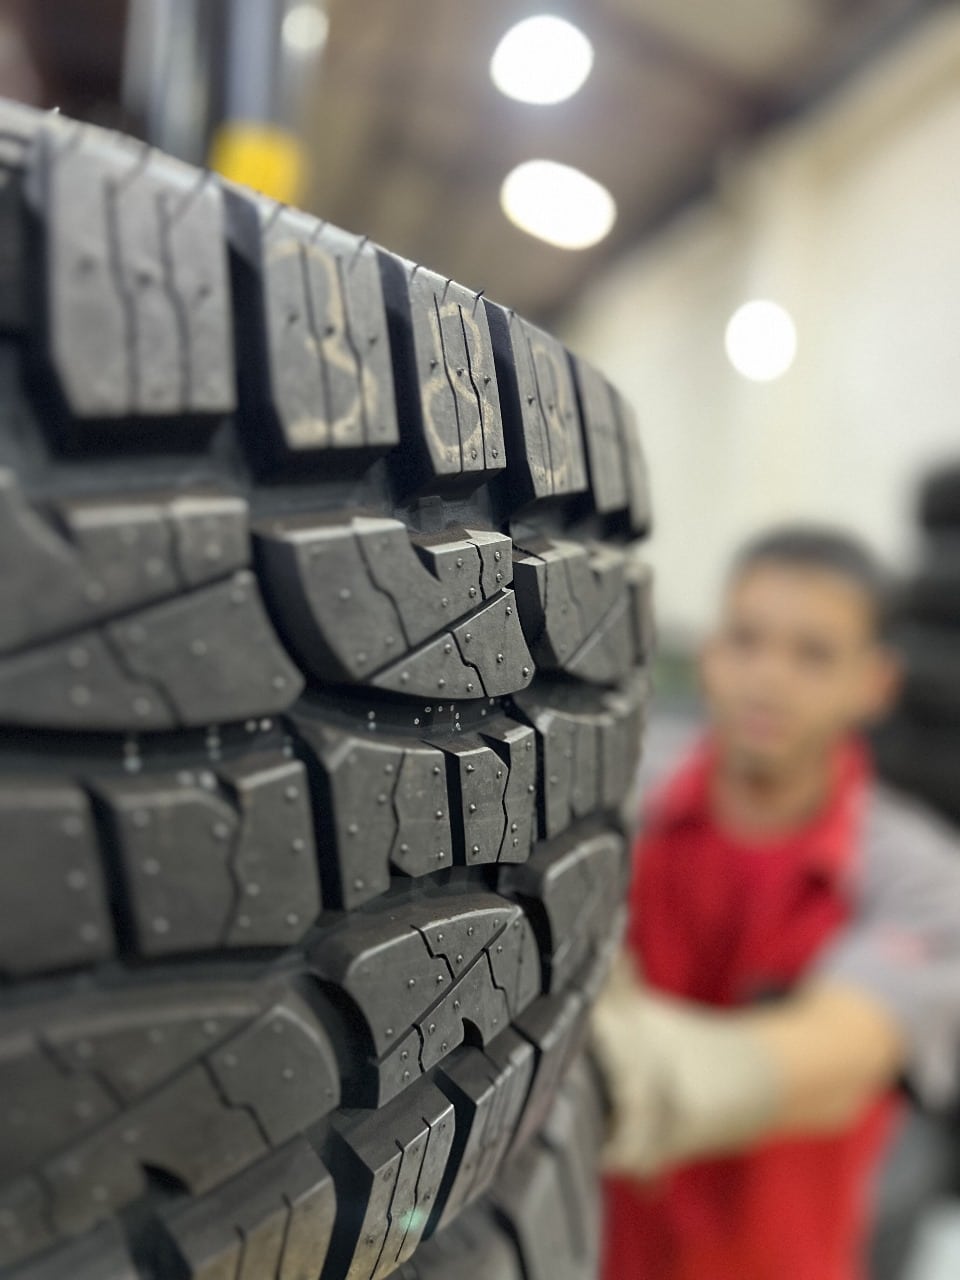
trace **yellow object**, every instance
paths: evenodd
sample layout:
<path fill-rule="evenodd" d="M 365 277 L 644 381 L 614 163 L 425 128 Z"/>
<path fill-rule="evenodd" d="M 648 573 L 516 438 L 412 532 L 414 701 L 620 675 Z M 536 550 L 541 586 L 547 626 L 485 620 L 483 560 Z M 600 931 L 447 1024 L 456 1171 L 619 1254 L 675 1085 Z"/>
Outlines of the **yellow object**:
<path fill-rule="evenodd" d="M 276 126 L 254 122 L 233 121 L 220 125 L 213 138 L 210 154 L 210 166 L 229 180 L 248 186 L 283 203 L 302 204 L 306 189 L 307 159 L 305 150 L 295 136 Z"/>

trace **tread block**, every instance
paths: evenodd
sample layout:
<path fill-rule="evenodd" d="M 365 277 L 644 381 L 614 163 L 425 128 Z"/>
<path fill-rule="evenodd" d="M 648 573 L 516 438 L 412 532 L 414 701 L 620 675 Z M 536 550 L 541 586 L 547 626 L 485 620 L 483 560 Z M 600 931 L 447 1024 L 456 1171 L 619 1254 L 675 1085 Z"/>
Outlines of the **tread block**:
<path fill-rule="evenodd" d="M 321 681 L 367 683 L 415 696 L 492 697 L 528 685 L 533 669 L 509 586 L 512 576 L 511 539 L 497 533 L 465 530 L 462 535 L 414 539 L 399 520 L 356 516 L 347 522 L 319 523 L 314 520 L 275 521 L 257 531 L 258 551 L 273 598 L 274 613 L 305 669 Z"/>
<path fill-rule="evenodd" d="M 583 359 L 570 357 L 579 396 L 594 507 L 601 515 L 626 510 L 629 501 L 627 478 L 620 425 L 612 387 L 596 368 Z"/>
<path fill-rule="evenodd" d="M 0 470 L 0 650 L 6 651 L 49 636 L 82 627 L 119 613 L 211 581 L 245 565 L 248 559 L 247 512 L 244 500 L 228 495 L 161 495 L 154 499 L 75 500 L 59 503 L 47 518 L 27 503 L 11 472 Z"/>
<path fill-rule="evenodd" d="M 222 1049 L 213 1054 L 208 1062 L 221 1091 L 232 1106 L 249 1110 L 272 1145 L 278 1145 L 335 1108 L 340 1100 L 339 1068 L 331 1045 L 305 1002 L 289 992 L 250 1026 L 230 1037 Z"/>
<path fill-rule="evenodd" d="M 530 727 L 508 722 L 477 735 L 464 735 L 443 746 L 453 778 L 453 795 L 460 798 L 452 807 L 458 841 L 467 865 L 494 862 L 523 862 L 529 855 L 535 832 L 536 763 L 535 736 Z"/>
<path fill-rule="evenodd" d="M 238 340 L 241 380 L 250 379 L 252 444 L 267 464 L 360 450 L 365 457 L 394 447 L 399 441 L 387 324 L 376 253 L 368 242 L 301 212 L 285 208 L 237 187 L 226 190 L 231 242 L 237 257 L 235 280 L 240 328 Z"/>
<path fill-rule="evenodd" d="M 443 1231 L 421 1244 L 414 1258 L 397 1273 L 400 1280 L 476 1280 L 525 1280 L 515 1244 L 483 1205 L 451 1224 Z"/>
<path fill-rule="evenodd" d="M 479 483 L 503 470 L 506 462 L 495 365 L 487 317 L 480 296 L 426 269 L 381 251 L 380 259 L 391 330 L 395 377 L 405 438 L 405 454 L 398 459 L 415 488 L 436 488 L 436 481 Z"/>
<path fill-rule="evenodd" d="M 232 326 L 221 193 L 216 179 L 126 138 L 56 121 L 40 128 L 26 189 L 28 200 L 44 228 L 47 272 L 45 284 L 49 362 L 70 414 L 79 419 L 167 418 L 226 414 L 235 408 Z"/>
<path fill-rule="evenodd" d="M 42 1169 L 43 1182 L 49 1192 L 49 1217 L 56 1230 L 66 1235 L 78 1235 L 146 1191 L 144 1167 L 157 1168 L 195 1193 L 204 1192 L 238 1172 L 266 1151 L 266 1144 L 251 1116 L 244 1110 L 225 1107 L 209 1073 L 201 1066 L 196 1066 L 177 1077 L 161 1091 L 137 1103 L 93 1133 L 48 1161 Z"/>
<path fill-rule="evenodd" d="M 532 1003 L 515 1021 L 514 1029 L 532 1044 L 536 1052 L 535 1067 L 523 1113 L 511 1147 L 511 1153 L 521 1149 L 541 1127 L 570 1061 L 581 1045 L 585 1033 L 588 1006 L 580 992 L 573 990 L 561 994 L 544 996 Z"/>
<path fill-rule="evenodd" d="M 326 1258 L 336 1214 L 336 1191 L 330 1173 L 305 1141 L 297 1138 L 213 1192 L 193 1202 L 167 1209 L 162 1214 L 163 1229 L 176 1260 L 171 1271 L 179 1275 L 184 1267 L 191 1280 L 317 1280 Z"/>
<path fill-rule="evenodd" d="M 136 612 L 123 620 L 0 661 L 0 717 L 14 724 L 71 729 L 128 731 L 205 726 L 286 709 L 303 687 L 303 679 L 278 644 L 252 573 L 244 569 L 228 579 Z"/>
<path fill-rule="evenodd" d="M 576 1217 L 572 1217 L 564 1182 L 564 1171 L 556 1154 L 544 1144 L 534 1143 L 516 1154 L 493 1189 L 492 1198 L 498 1210 L 510 1224 L 519 1248 L 525 1280 L 590 1280 L 596 1273 L 596 1258 L 590 1256 Z"/>
<path fill-rule="evenodd" d="M 584 705 L 570 696 L 565 688 L 541 689 L 516 695 L 516 706 L 537 732 L 541 837 L 552 838 L 566 829 L 573 820 L 603 809 L 616 810 L 623 801 L 639 760 L 643 709 L 646 696 L 646 680 L 635 679 L 627 688 L 602 694 L 598 704 Z"/>
<path fill-rule="evenodd" d="M 64 1076 L 80 1081 L 86 1072 L 124 1103 L 131 1103 L 162 1084 L 167 1078 L 205 1056 L 215 1046 L 260 1015 L 264 997 L 252 985 L 241 991 L 234 985 L 198 985 L 186 995 L 182 986 L 152 987 L 148 1003 L 136 992 L 115 992 L 63 1017 L 48 1018 L 41 1037 L 50 1055 L 64 1066 Z"/>
<path fill-rule="evenodd" d="M 650 532 L 652 525 L 652 514 L 649 475 L 635 412 L 631 404 L 617 390 L 613 388 L 613 400 L 616 408 L 624 456 L 628 495 L 628 522 L 631 533 L 638 536 L 643 536 Z"/>
<path fill-rule="evenodd" d="M 622 870 L 625 852 L 623 839 L 617 832 L 607 831 L 584 839 L 568 834 L 555 841 L 541 845 L 524 866 L 503 868 L 498 877 L 500 890 L 537 903 L 546 927 L 546 991 L 556 992 L 571 984 L 597 954 L 603 952 L 610 935 L 611 923 L 622 903 Z"/>
<path fill-rule="evenodd" d="M 103 875 L 89 802 L 83 792 L 70 784 L 29 778 L 6 779 L 0 787 L 0 870 L 5 888 L 0 898 L 0 971 L 14 976 L 100 961 L 114 952 L 114 935 L 107 887 Z"/>
<path fill-rule="evenodd" d="M 48 1247 L 55 1239 L 52 1226 L 48 1220 L 45 1193 L 39 1181 L 34 1177 L 20 1177 L 5 1183 L 0 1189 L 0 1265 L 15 1263 L 20 1259 Z"/>
<path fill-rule="evenodd" d="M 597 369 L 579 357 L 570 356 L 578 392 L 589 467 L 593 505 L 598 514 L 608 515 L 625 512 L 627 529 L 635 535 L 644 535 L 650 530 L 651 519 L 648 475 L 635 414 L 631 405 L 606 379 Z"/>
<path fill-rule="evenodd" d="M 378 1113 L 334 1121 L 338 1140 L 333 1170 L 341 1186 L 349 1180 L 350 1192 L 341 1194 L 332 1253 L 350 1261 L 344 1273 L 347 1280 L 376 1280 L 387 1276 L 410 1257 L 419 1242 L 439 1191 L 454 1139 L 455 1120 L 453 1104 L 432 1084 L 423 1081 L 416 1089 Z"/>
<path fill-rule="evenodd" d="M 578 405 L 566 353 L 560 343 L 511 312 L 489 301 L 485 302 L 497 367 L 514 499 L 520 503 L 569 496 L 587 491 L 588 482 Z"/>
<path fill-rule="evenodd" d="M 92 1232 L 17 1270 L 16 1280 L 61 1280 L 68 1275 L 73 1280 L 141 1280 L 142 1273 L 137 1270 L 131 1257 L 119 1225 L 106 1221 Z"/>
<path fill-rule="evenodd" d="M 328 867 L 336 873 L 333 894 L 349 909 L 384 892 L 389 886 L 391 870 L 416 877 L 453 864 L 451 814 L 447 789 L 444 756 L 440 750 L 425 743 L 364 738 L 350 731 L 297 713 L 291 720 L 320 772 L 324 798 L 320 808 Z"/>
<path fill-rule="evenodd" d="M 598 1167 L 604 1131 L 602 1108 L 595 1082 L 588 1075 L 584 1059 L 580 1055 L 567 1071 L 559 1091 L 551 1106 L 535 1144 L 543 1158 L 555 1162 L 563 1211 L 573 1247 L 571 1251 L 584 1267 L 583 1274 L 588 1277 L 596 1274 L 600 1256 L 601 1222 Z"/>
<path fill-rule="evenodd" d="M 100 781 L 96 785 L 121 860 L 135 946 L 140 955 L 154 955 L 198 949 L 290 944 L 304 934 L 319 914 L 320 899 L 305 767 L 301 762 L 273 753 L 247 757 L 243 762 L 222 767 L 218 777 L 209 771 Z"/>
<path fill-rule="evenodd" d="M 0 1114 L 0 1179 L 6 1180 L 31 1170 L 36 1163 L 115 1113 L 116 1105 L 104 1085 L 89 1072 L 73 1075 L 63 1070 L 57 1060 L 39 1044 L 32 1044 L 19 1053 L 8 1048 L 0 1067 L 0 1094 L 5 1104 Z"/>
<path fill-rule="evenodd" d="M 314 716 L 295 714 L 292 718 L 307 757 L 318 774 L 322 797 L 319 813 L 331 899 L 351 909 L 387 890 L 391 872 L 418 877 L 457 863 L 522 862 L 529 854 L 535 833 L 537 784 L 535 736 L 530 727 L 503 717 L 491 721 L 481 734 L 465 734 L 453 740 L 413 742 L 380 734 L 364 737 Z"/>
<path fill-rule="evenodd" d="M 636 593 L 626 577 L 633 558 L 627 553 L 602 544 L 590 547 L 578 543 L 545 540 L 535 544 L 515 561 L 516 592 L 524 632 L 530 639 L 536 661 L 542 669 L 563 671 L 593 683 L 609 684 L 625 678 L 644 654 L 639 645 L 647 640 L 645 631 L 638 635 L 638 615 L 642 618 L 645 601 L 641 589 L 643 566 L 632 572 L 638 583 Z"/>
<path fill-rule="evenodd" d="M 5 1133 L 0 1205 L 20 1205 L 26 1234 L 37 1195 L 31 1182 L 17 1176 L 21 1168 L 39 1169 L 42 1179 L 40 1222 L 60 1236 L 77 1234 L 139 1197 L 145 1189 L 143 1168 L 155 1169 L 199 1195 L 220 1185 L 271 1147 L 278 1147 L 328 1114 L 340 1103 L 340 1079 L 336 1057 L 317 1016 L 298 994 L 276 978 L 261 982 L 153 986 L 146 1001 L 143 988 L 90 994 L 82 1006 L 69 999 L 48 1012 L 36 1033 L 14 1031 L 0 1071 Z M 17 1252 L 20 1247 L 12 1237 L 6 1247 Z M 0 1257 L 4 1247 L 0 1216 Z"/>
<path fill-rule="evenodd" d="M 494 1040 L 486 1053 L 470 1048 L 454 1064 L 438 1073 L 437 1084 L 455 1104 L 457 1117 L 456 1146 L 448 1168 L 447 1184 L 442 1190 L 429 1231 L 441 1230 L 457 1217 L 464 1207 L 485 1191 L 492 1181 L 511 1141 L 526 1098 L 533 1069 L 534 1051 L 530 1044 L 508 1029 Z"/>
<path fill-rule="evenodd" d="M 470 1023 L 484 1044 L 498 1034 L 541 990 L 540 960 L 531 926 L 518 906 L 490 893 L 467 893 L 448 903 L 426 901 L 411 903 L 400 917 L 386 905 L 352 921 L 350 928 L 330 934 L 312 949 L 309 958 L 312 969 L 322 981 L 335 984 L 353 1003 L 367 1031 L 372 1052 L 357 1081 L 358 1103 L 381 1105 L 464 1041 L 464 1025 Z"/>

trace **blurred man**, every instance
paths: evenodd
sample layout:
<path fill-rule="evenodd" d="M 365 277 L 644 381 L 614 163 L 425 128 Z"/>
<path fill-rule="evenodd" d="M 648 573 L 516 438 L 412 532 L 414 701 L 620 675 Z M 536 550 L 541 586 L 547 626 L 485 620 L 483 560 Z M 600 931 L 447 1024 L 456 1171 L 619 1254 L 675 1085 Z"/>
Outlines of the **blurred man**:
<path fill-rule="evenodd" d="M 626 954 L 595 1016 L 596 1045 L 612 1098 L 605 1280 L 857 1280 L 871 1181 L 892 1128 L 895 1084 L 904 1076 L 932 1103 L 949 1098 L 960 1061 L 960 851 L 945 828 L 875 784 L 860 728 L 887 710 L 898 686 L 896 661 L 882 640 L 887 593 L 881 573 L 863 547 L 832 532 L 797 527 L 761 537 L 738 556 L 728 582 L 720 620 L 703 653 L 700 671 L 712 728 L 703 743 L 654 796 L 638 841 Z"/>

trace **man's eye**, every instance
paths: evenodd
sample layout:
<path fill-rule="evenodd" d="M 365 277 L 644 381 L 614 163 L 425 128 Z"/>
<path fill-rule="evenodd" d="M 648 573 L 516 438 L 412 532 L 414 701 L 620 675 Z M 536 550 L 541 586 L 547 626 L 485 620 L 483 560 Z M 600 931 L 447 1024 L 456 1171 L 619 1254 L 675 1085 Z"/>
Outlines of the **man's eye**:
<path fill-rule="evenodd" d="M 830 664 L 833 658 L 833 652 L 829 645 L 814 639 L 809 639 L 799 643 L 797 652 L 801 662 L 805 665 L 812 668 L 822 668 Z"/>
<path fill-rule="evenodd" d="M 743 653 L 751 652 L 758 647 L 760 639 L 759 635 L 755 630 L 746 628 L 733 628 L 728 633 L 727 639 L 730 646 L 738 652 Z"/>

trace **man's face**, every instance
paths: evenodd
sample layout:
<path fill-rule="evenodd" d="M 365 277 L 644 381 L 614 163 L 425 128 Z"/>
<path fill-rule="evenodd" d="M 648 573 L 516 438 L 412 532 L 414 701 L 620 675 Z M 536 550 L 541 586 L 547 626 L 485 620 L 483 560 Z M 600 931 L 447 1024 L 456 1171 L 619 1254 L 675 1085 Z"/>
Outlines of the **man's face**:
<path fill-rule="evenodd" d="M 704 689 L 720 747 L 738 766 L 767 773 L 780 772 L 825 750 L 849 730 L 884 713 L 895 694 L 897 675 L 894 659 L 876 640 L 870 603 L 864 591 L 840 573 L 820 568 L 796 566 L 771 560 L 758 562 L 738 575 L 728 588 L 718 628 L 704 647 L 701 666 Z"/>

